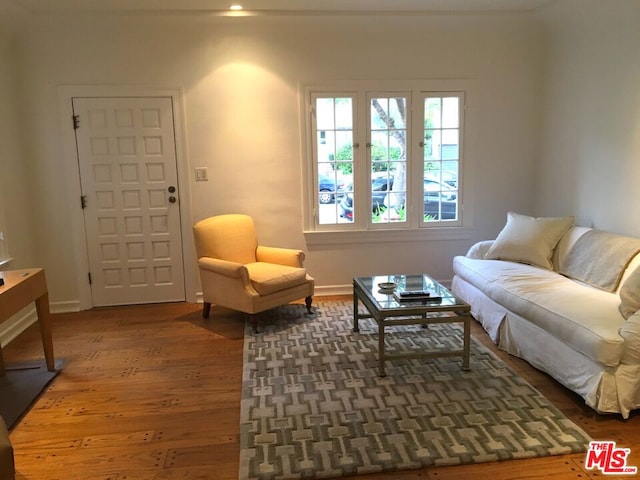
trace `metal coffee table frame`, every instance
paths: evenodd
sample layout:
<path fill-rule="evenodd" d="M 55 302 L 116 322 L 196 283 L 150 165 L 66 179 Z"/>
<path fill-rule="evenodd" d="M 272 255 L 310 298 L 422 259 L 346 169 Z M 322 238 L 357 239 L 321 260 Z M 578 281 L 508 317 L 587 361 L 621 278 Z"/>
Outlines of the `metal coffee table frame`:
<path fill-rule="evenodd" d="M 445 287 L 426 275 L 381 275 L 353 278 L 354 323 L 353 332 L 359 332 L 359 320 L 365 318 L 373 318 L 378 326 L 379 362 L 379 376 L 386 377 L 385 362 L 396 359 L 432 358 L 441 357 L 462 357 L 462 369 L 470 370 L 470 306 L 455 296 Z M 388 353 L 385 349 L 385 327 L 397 325 L 420 325 L 441 324 L 444 323 L 463 323 L 463 350 L 430 352 Z M 398 301 L 394 296 L 392 291 L 379 290 L 378 283 L 393 282 L 397 284 L 397 289 L 416 290 L 429 290 L 434 295 L 441 297 L 439 301 L 425 300 Z M 363 304 L 370 315 L 359 313 L 359 301 Z"/>

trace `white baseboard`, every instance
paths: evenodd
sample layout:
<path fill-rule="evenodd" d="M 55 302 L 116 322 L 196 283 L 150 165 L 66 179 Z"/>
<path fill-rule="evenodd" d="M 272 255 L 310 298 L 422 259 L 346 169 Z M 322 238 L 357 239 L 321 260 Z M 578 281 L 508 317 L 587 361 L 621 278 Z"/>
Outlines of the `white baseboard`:
<path fill-rule="evenodd" d="M 5 346 L 12 341 L 33 324 L 37 322 L 37 313 L 34 305 L 26 308 L 0 325 L 0 345 Z M 65 302 L 55 302 L 50 304 L 50 309 L 51 313 L 66 313 L 79 311 L 79 301 L 67 301 Z"/>
<path fill-rule="evenodd" d="M 76 300 L 75 301 L 71 301 L 57 302 L 51 303 L 50 306 L 51 313 L 57 314 L 58 313 L 67 313 L 76 312 L 80 311 L 80 302 Z"/>
<path fill-rule="evenodd" d="M 35 306 L 30 308 L 23 310 L 3 323 L 0 329 L 0 343 L 2 346 L 6 346 L 20 334 L 37 321 Z"/>
<path fill-rule="evenodd" d="M 349 295 L 353 294 L 353 284 L 348 284 L 346 285 L 339 285 L 317 286 L 315 288 L 314 296 L 324 296 L 345 295 Z"/>
<path fill-rule="evenodd" d="M 320 286 L 315 286 L 314 297 L 330 296 L 341 295 L 351 295 L 353 292 L 353 287 L 350 283 L 349 285 L 342 285 Z M 196 292 L 196 303 L 203 303 L 203 296 L 202 292 Z"/>

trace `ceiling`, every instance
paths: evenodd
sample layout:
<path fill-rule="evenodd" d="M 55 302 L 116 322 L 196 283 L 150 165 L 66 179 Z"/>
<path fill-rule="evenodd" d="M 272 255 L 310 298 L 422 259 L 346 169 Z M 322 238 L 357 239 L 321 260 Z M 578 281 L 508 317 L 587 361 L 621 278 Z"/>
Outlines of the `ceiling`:
<path fill-rule="evenodd" d="M 449 13 L 476 12 L 481 13 L 498 12 L 524 13 L 533 11 L 559 0 L 0 0 L 0 3 L 7 2 L 23 11 L 31 13 L 64 12 L 160 12 L 227 12 L 231 3 L 239 3 L 243 5 L 246 12 L 265 13 L 303 13 L 307 14 L 332 12 L 359 13 Z"/>

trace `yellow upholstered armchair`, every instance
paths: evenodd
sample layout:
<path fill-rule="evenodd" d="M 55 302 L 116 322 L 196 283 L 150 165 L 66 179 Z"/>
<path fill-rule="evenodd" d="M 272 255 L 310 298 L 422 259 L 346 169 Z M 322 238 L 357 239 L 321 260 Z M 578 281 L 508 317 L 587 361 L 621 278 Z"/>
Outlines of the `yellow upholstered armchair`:
<path fill-rule="evenodd" d="M 256 326 L 254 314 L 303 298 L 308 312 L 312 313 L 311 306 L 314 289 L 314 280 L 303 267 L 304 253 L 300 250 L 260 246 L 258 242 L 253 219 L 249 215 L 233 214 L 226 214 L 207 218 L 196 223 L 193 228 L 196 249 L 203 293 L 203 317 L 208 318 L 212 304 L 225 307 L 252 315 L 252 323 Z"/>

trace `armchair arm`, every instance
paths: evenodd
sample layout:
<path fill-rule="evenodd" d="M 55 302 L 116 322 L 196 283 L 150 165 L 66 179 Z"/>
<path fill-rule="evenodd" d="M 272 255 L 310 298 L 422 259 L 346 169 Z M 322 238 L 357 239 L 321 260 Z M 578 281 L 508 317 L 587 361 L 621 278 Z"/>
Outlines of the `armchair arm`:
<path fill-rule="evenodd" d="M 249 311 L 239 307 L 244 305 L 251 298 L 258 297 L 258 293 L 254 288 L 251 282 L 248 271 L 245 265 L 239 263 L 208 257 L 200 257 L 198 263 L 203 293 L 203 298 L 205 302 L 223 305 L 243 311 Z"/>
<path fill-rule="evenodd" d="M 258 262 L 272 263 L 294 267 L 302 268 L 305 255 L 303 251 L 295 249 L 272 247 L 262 246 L 258 246 L 256 252 L 256 258 Z"/>
<path fill-rule="evenodd" d="M 226 277 L 243 280 L 243 283 L 248 284 L 249 282 L 249 276 L 248 271 L 244 265 L 239 263 L 208 257 L 203 257 L 198 260 L 198 264 L 200 269 Z"/>

